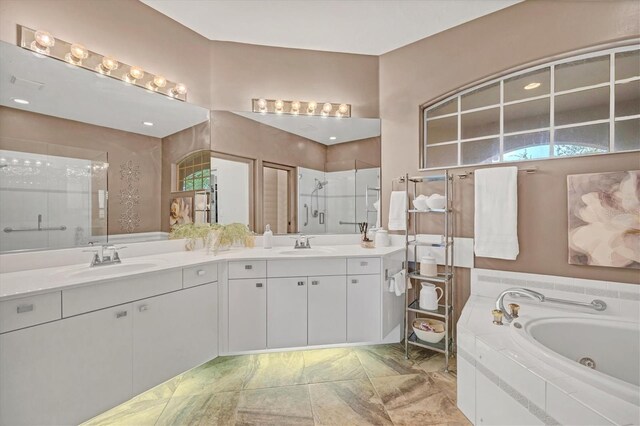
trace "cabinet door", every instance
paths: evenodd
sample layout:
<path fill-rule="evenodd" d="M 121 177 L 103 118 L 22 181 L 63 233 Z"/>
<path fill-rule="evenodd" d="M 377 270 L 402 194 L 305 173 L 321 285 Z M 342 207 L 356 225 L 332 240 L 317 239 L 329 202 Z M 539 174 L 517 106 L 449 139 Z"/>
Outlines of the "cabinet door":
<path fill-rule="evenodd" d="M 380 275 L 353 275 L 348 276 L 347 289 L 347 340 L 349 343 L 360 342 L 374 342 L 381 340 L 380 326 L 381 322 L 380 313 L 380 298 L 381 294 L 380 283 Z"/>
<path fill-rule="evenodd" d="M 134 302 L 133 329 L 133 394 L 138 394 L 187 370 L 203 363 L 217 356 L 217 283 L 211 283 L 155 297 Z"/>
<path fill-rule="evenodd" d="M 78 424 L 127 400 L 132 396 L 131 378 L 132 374 L 132 332 L 131 303 L 0 335 L 0 425 L 15 425 Z"/>
<path fill-rule="evenodd" d="M 339 343 L 346 343 L 347 329 L 347 278 L 343 276 L 317 276 L 308 278 L 308 345 L 315 345 Z"/>
<path fill-rule="evenodd" d="M 233 352 L 266 349 L 267 345 L 267 289 L 266 280 L 242 279 L 238 280 L 229 280 L 228 285 L 229 303 L 228 307 L 229 311 L 229 351 Z"/>
<path fill-rule="evenodd" d="M 291 278 L 282 278 L 268 279 L 267 302 L 267 348 L 273 348 L 307 346 L 307 277 L 293 277 Z"/>

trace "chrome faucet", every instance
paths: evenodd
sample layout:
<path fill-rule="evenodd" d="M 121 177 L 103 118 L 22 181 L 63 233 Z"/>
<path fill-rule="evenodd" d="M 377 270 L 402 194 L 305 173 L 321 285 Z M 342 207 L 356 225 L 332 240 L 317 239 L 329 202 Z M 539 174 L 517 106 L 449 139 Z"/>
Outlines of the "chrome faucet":
<path fill-rule="evenodd" d="M 496 301 L 495 308 L 492 312 L 494 316 L 494 323 L 498 325 L 502 323 L 497 311 L 499 311 L 506 322 L 509 323 L 515 318 L 517 318 L 519 306 L 515 304 L 510 304 L 510 309 L 508 313 L 504 306 L 504 297 L 508 295 L 515 296 L 524 296 L 540 302 L 544 302 L 591 308 L 592 309 L 598 311 L 606 311 L 607 305 L 603 300 L 595 299 L 590 302 L 579 302 L 570 300 L 547 297 L 538 292 L 524 288 L 511 288 L 501 292 Z"/>
<path fill-rule="evenodd" d="M 314 237 L 304 236 L 306 235 L 301 235 L 297 237 L 292 237 L 296 240 L 295 242 L 294 249 L 309 249 L 311 248 L 309 240 Z"/>
<path fill-rule="evenodd" d="M 500 294 L 496 301 L 496 310 L 502 311 L 503 318 L 507 323 L 511 323 L 515 316 L 510 313 L 511 312 L 507 312 L 504 306 L 504 297 L 508 295 L 518 295 L 525 296 L 531 299 L 537 300 L 542 303 L 545 299 L 544 295 L 535 291 L 523 288 L 512 288 L 504 291 Z M 513 312 L 513 308 L 511 311 Z"/>
<path fill-rule="evenodd" d="M 99 247 L 93 249 L 83 250 L 86 252 L 93 252 L 94 255 L 90 264 L 90 267 L 117 264 L 121 263 L 121 260 L 119 256 L 118 250 L 126 248 L 126 246 L 116 247 L 113 245 L 103 245 Z"/>

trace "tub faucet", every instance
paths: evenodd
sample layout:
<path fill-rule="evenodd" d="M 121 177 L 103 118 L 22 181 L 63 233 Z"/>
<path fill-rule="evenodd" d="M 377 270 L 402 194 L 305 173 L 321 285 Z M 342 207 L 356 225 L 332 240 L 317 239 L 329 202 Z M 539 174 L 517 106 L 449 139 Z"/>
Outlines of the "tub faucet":
<path fill-rule="evenodd" d="M 527 297 L 531 299 L 537 300 L 542 303 L 545 299 L 544 295 L 535 291 L 523 288 L 512 288 L 504 291 L 500 294 L 496 301 L 496 310 L 502 311 L 503 320 L 510 324 L 514 318 L 514 315 L 507 311 L 504 306 L 504 297 L 508 295 L 518 295 Z M 518 310 L 513 308 L 509 311 L 513 312 Z"/>
<path fill-rule="evenodd" d="M 525 296 L 531 299 L 537 300 L 540 302 L 545 302 L 573 306 L 582 307 L 592 309 L 600 312 L 606 310 L 607 304 L 603 300 L 595 299 L 590 302 L 582 302 L 570 300 L 547 297 L 538 292 L 524 288 L 512 288 L 502 291 L 496 301 L 495 309 L 492 313 L 495 319 L 496 313 L 495 311 L 501 311 L 504 319 L 509 324 L 517 315 L 519 306 L 514 304 L 510 306 L 510 313 L 505 309 L 503 300 L 506 295 L 514 295 Z M 499 320 L 494 319 L 494 323 L 498 324 Z"/>

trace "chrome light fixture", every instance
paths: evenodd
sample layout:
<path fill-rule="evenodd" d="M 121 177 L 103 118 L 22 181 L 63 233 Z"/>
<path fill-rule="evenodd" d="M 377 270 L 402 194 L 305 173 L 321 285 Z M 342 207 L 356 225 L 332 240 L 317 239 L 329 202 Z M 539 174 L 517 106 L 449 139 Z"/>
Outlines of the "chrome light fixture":
<path fill-rule="evenodd" d="M 133 66 L 120 62 L 113 56 L 99 54 L 88 49 L 81 43 L 71 43 L 54 37 L 51 33 L 41 30 L 34 30 L 24 26 L 18 25 L 19 39 L 19 46 L 40 55 L 44 55 L 94 72 L 101 76 L 106 76 L 121 80 L 132 85 L 138 86 L 174 99 L 186 101 L 187 87 L 182 83 L 169 81 L 162 75 L 145 72 L 141 67 Z M 119 68 L 127 70 L 123 73 L 114 73 Z"/>
<path fill-rule="evenodd" d="M 342 118 L 343 117 L 351 117 L 351 106 L 348 104 L 342 104 L 326 102 L 321 104 L 321 108 L 318 107 L 319 103 L 314 101 L 288 101 L 290 100 L 256 98 L 252 100 L 252 112 L 266 114 L 266 113 L 296 115 L 304 114 L 308 116 L 316 116 Z"/>

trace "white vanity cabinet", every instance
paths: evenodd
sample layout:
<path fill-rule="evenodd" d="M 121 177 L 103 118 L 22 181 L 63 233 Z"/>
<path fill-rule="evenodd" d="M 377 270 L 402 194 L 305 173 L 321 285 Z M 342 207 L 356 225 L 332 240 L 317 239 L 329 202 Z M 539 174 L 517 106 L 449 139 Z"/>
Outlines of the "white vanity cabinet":
<path fill-rule="evenodd" d="M 146 299 L 133 303 L 133 393 L 136 395 L 189 369 L 213 358 L 217 355 L 217 283 L 210 283 L 179 291 Z"/>
<path fill-rule="evenodd" d="M 381 280 L 380 275 L 349 275 L 347 279 L 347 342 L 351 343 L 364 342 L 375 342 L 381 340 L 381 317 L 380 313 L 381 305 Z"/>
<path fill-rule="evenodd" d="M 271 278 L 267 280 L 267 345 L 268 349 L 307 346 L 307 277 L 291 277 L 289 278 Z"/>
<path fill-rule="evenodd" d="M 132 397 L 132 304 L 126 304 L 0 335 L 0 425 L 18 425 L 77 424 Z"/>
<path fill-rule="evenodd" d="M 217 356 L 218 283 L 199 284 L 197 280 L 217 280 L 217 268 L 199 266 L 195 271 L 178 269 L 101 282 L 54 293 L 52 300 L 58 299 L 58 313 L 62 304 L 62 319 L 0 334 L 0 425 L 58 425 L 77 424 L 105 411 L 164 381 Z M 6 313 L 17 312 L 27 302 L 16 299 L 1 302 Z M 39 296 L 30 301 L 36 309 L 49 299 Z M 188 278 L 183 285 L 183 273 Z M 22 324 L 12 320 L 8 324 Z"/>
<path fill-rule="evenodd" d="M 228 284 L 228 325 L 229 333 L 228 342 L 229 350 L 233 352 L 266 349 L 267 345 L 267 279 L 231 279 Z"/>
<path fill-rule="evenodd" d="M 381 274 L 383 262 L 381 257 L 354 257 L 306 258 L 296 259 L 270 259 L 263 263 L 259 261 L 233 261 L 228 264 L 228 279 L 221 289 L 221 354 L 236 354 L 246 352 L 312 346 L 367 343 L 380 343 L 384 342 L 382 308 L 382 281 Z M 395 321 L 388 319 L 390 329 L 396 329 L 402 320 L 397 317 Z"/>
<path fill-rule="evenodd" d="M 346 343 L 347 325 L 347 281 L 346 276 L 310 276 L 308 280 L 308 345 L 317 345 L 341 343 Z"/>

